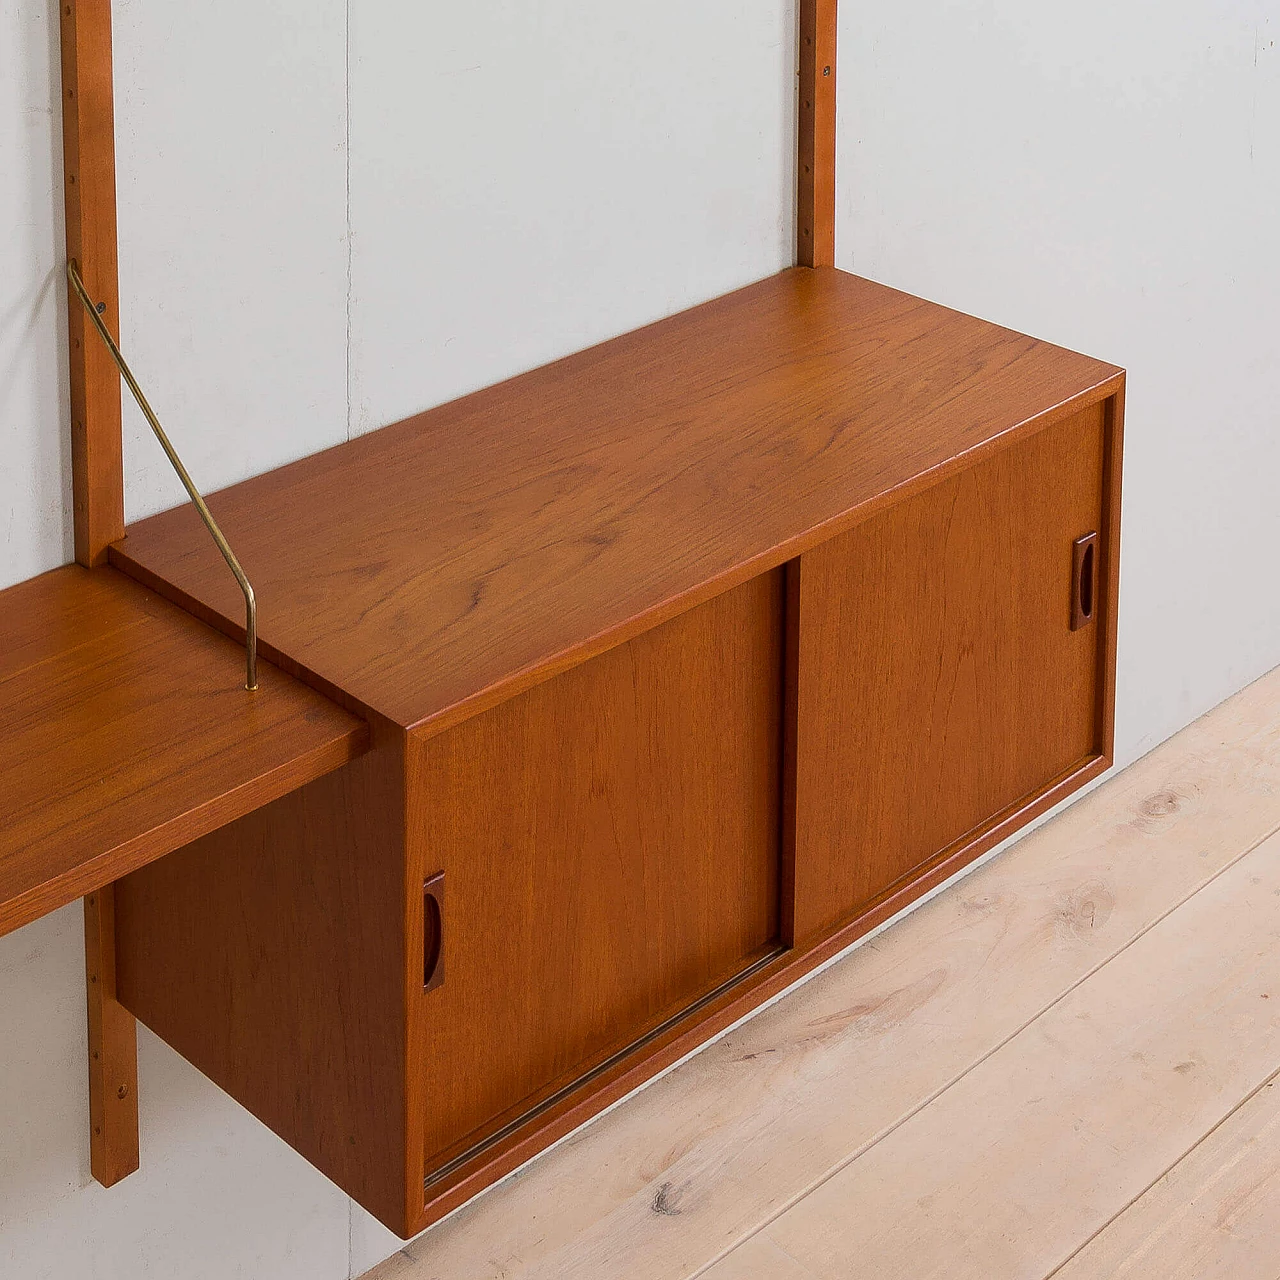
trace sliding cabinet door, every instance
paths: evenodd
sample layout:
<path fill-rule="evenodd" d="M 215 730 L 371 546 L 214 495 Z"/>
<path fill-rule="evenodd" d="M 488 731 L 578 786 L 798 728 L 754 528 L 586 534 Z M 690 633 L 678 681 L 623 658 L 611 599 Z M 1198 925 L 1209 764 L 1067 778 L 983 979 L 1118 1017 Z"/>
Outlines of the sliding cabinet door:
<path fill-rule="evenodd" d="M 1107 647 L 1101 612 L 1108 548 L 1104 525 L 1105 420 L 1102 404 L 1048 428 L 894 506 L 800 558 L 790 592 L 795 636 L 795 932 L 801 941 L 872 905 L 930 865 L 980 841 L 1002 821 L 1103 752 L 1102 659 Z"/>
<path fill-rule="evenodd" d="M 427 890 L 429 970 L 412 1001 L 411 1054 L 420 1089 L 424 1174 L 437 1176 L 455 1158 L 537 1110 L 778 945 L 783 602 L 780 571 L 761 577 L 413 748 L 410 825 Z"/>

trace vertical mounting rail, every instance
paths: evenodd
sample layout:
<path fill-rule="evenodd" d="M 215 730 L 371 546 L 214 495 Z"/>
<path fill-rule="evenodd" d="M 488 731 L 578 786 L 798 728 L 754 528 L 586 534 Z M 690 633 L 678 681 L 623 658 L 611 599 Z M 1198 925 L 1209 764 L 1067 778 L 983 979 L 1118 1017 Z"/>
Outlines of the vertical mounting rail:
<path fill-rule="evenodd" d="M 108 1188 L 139 1168 L 139 1159 L 136 1021 L 116 1000 L 115 909 L 114 884 L 84 898 L 84 909 L 89 1045 L 89 1095 L 91 1171 L 97 1181 Z"/>
<path fill-rule="evenodd" d="M 59 0 L 67 259 L 82 264 L 89 288 L 103 304 L 102 320 L 119 331 L 113 89 L 110 0 Z M 116 999 L 114 887 L 109 886 L 84 900 L 90 1107 L 91 1174 L 106 1187 L 112 1185 L 139 1167 L 136 1022 Z M 105 563 L 108 545 L 124 535 L 121 389 L 111 356 L 101 343 L 87 340 L 86 317 L 69 284 L 68 309 L 75 557 L 86 568 Z"/>
<path fill-rule="evenodd" d="M 81 264 L 88 288 L 104 306 L 103 321 L 119 331 L 113 92 L 110 0 L 60 0 L 66 244 L 68 259 Z M 68 304 L 75 553 L 78 562 L 89 567 L 105 563 L 108 545 L 124 536 L 121 392 L 109 354 L 96 342 L 87 340 L 85 317 L 69 289 Z"/>
<path fill-rule="evenodd" d="M 799 0 L 799 132 L 797 178 L 797 260 L 799 265 L 813 267 L 835 265 L 836 81 L 837 0 Z"/>

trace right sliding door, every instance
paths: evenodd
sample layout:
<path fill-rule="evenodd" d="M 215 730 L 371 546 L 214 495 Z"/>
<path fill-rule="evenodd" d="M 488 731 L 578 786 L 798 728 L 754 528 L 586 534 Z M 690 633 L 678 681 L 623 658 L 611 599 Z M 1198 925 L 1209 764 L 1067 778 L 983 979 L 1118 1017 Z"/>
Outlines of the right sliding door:
<path fill-rule="evenodd" d="M 1000 451 L 801 556 L 791 588 L 795 725 L 795 934 L 799 942 L 886 898 L 927 867 L 981 843 L 997 826 L 1102 752 L 1101 691 L 1105 628 L 1101 615 L 1109 549 L 1105 525 L 1106 406 L 1099 404 Z"/>

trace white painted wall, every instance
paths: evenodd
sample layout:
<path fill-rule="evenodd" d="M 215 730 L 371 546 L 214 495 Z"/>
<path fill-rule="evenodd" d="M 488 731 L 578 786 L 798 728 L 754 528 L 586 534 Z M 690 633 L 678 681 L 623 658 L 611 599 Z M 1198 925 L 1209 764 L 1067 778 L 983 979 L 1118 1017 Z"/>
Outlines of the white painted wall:
<path fill-rule="evenodd" d="M 658 0 L 640 9 L 570 0 L 532 6 L 483 0 L 452 8 L 370 0 L 282 0 L 197 6 L 114 0 L 122 345 L 198 483 L 210 491 L 774 272 L 791 261 L 794 0 Z M 152 1035 L 141 1035 L 142 1170 L 108 1193 L 89 1180 L 80 913 L 78 905 L 0 941 L 0 1276 L 35 1280 L 226 1280 L 346 1280 L 394 1251 L 397 1240 Z M 0 587 L 72 558 L 56 0 L 0 0 L 0 450 Z M 137 412 L 126 404 L 126 509 L 131 520 L 178 503 L 182 492 Z"/>
<path fill-rule="evenodd" d="M 150 0 L 113 0 L 122 348 L 184 461 L 203 490 L 212 491 L 346 439 L 346 0 L 222 0 L 212 5 L 162 5 Z M 185 494 L 132 400 L 125 397 L 126 517 L 131 520 L 181 503 Z"/>
<path fill-rule="evenodd" d="M 303 0 L 199 7 L 116 0 L 121 274 L 125 346 L 201 484 L 213 489 L 769 273 L 790 259 L 793 0 L 658 0 L 639 9 L 566 0 L 535 6 L 480 0 L 452 11 L 380 0 Z M 1118 736 L 1121 759 L 1130 759 L 1280 659 L 1280 502 L 1280 60 L 1278 0 L 1030 6 L 1010 0 L 865 6 L 845 0 L 840 27 L 840 265 L 1128 366 L 1130 370 Z M 0 1276 L 338 1280 L 358 1274 L 395 1248 L 394 1238 L 152 1036 L 141 1036 L 142 1171 L 108 1194 L 88 1179 L 79 908 L 72 907 L 0 941 Z M 47 0 L 0 0 L 0 585 L 70 559 L 56 6 Z M 135 414 L 128 413 L 127 476 L 130 518 L 174 504 L 180 494 Z"/>
<path fill-rule="evenodd" d="M 1280 0 L 1082 0 L 1053 6 L 1016 0 L 915 0 L 905 4 L 844 3 L 840 18 L 838 265 L 884 282 L 1123 365 L 1128 371 L 1117 721 L 1117 756 L 1127 763 L 1280 660 L 1280 42 Z"/>
<path fill-rule="evenodd" d="M 352 430 L 361 433 L 634 328 L 791 265 L 793 240 L 795 15 L 791 0 L 649 0 L 643 5 L 554 0 L 533 4 L 472 0 L 443 21 L 440 7 L 376 0 L 353 7 L 351 36 Z"/>
<path fill-rule="evenodd" d="M 64 250 L 61 186 L 61 121 L 58 113 L 59 54 L 49 30 L 57 31 L 57 14 L 50 4 L 0 0 L 0 587 L 73 559 L 69 429 L 66 346 L 58 316 L 65 313 L 65 292 L 58 275 Z"/>

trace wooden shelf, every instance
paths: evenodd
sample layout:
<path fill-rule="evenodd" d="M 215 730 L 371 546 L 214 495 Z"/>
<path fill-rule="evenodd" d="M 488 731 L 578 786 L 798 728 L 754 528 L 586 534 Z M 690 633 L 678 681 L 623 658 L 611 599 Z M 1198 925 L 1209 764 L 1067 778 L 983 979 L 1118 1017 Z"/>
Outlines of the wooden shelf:
<path fill-rule="evenodd" d="M 257 693 L 245 692 L 242 649 L 110 567 L 92 571 L 69 565 L 0 593 L 0 935 L 9 932 L 341 766 L 365 749 L 368 729 L 362 722 L 276 669 L 264 664 Z"/>
<path fill-rule="evenodd" d="M 1123 374 L 1115 367 L 835 270 L 798 268 L 399 424 L 228 489 L 209 500 L 259 593 L 263 650 L 318 687 L 380 713 L 399 725 L 439 730 L 794 556 L 896 500 L 970 463 L 1033 421 L 1038 430 L 1119 389 Z M 135 525 L 111 551 L 112 561 L 233 635 L 240 635 L 241 599 L 192 509 L 180 508 Z"/>

